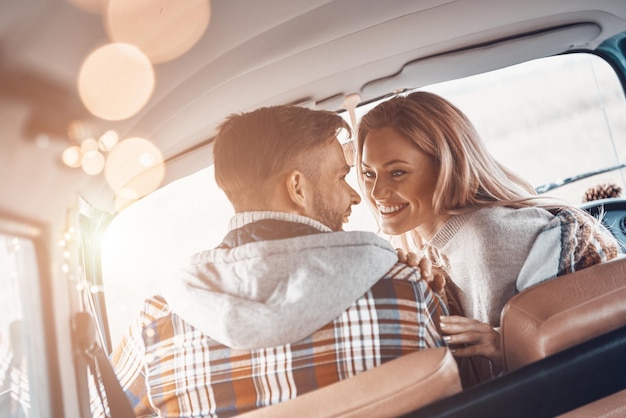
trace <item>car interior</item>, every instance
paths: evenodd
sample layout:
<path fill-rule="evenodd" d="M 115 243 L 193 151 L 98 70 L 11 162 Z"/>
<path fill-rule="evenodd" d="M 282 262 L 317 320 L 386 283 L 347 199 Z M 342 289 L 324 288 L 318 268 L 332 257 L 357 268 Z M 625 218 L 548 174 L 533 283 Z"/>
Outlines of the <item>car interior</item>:
<path fill-rule="evenodd" d="M 161 0 L 8 0 L 0 4 L 0 299 L 6 313 L 0 319 L 0 416 L 92 417 L 89 382 L 94 372 L 104 378 L 108 400 L 119 407 L 112 416 L 133 416 L 106 359 L 137 310 L 138 304 L 181 266 L 190 254 L 219 244 L 233 211 L 213 180 L 212 140 L 221 121 L 228 115 L 282 103 L 338 112 L 356 131 L 359 118 L 380 101 L 416 90 L 432 91 L 452 100 L 473 120 L 493 154 L 532 182 L 538 192 L 561 198 L 586 210 L 606 225 L 626 251 L 626 179 L 626 3 L 622 0 L 400 0 L 389 2 L 366 0 Z M 626 409 L 626 257 L 619 258 L 539 284 L 514 296 L 501 315 L 501 343 L 505 368 L 502 376 L 463 391 L 455 359 L 448 348 L 417 352 L 293 400 L 246 413 L 248 417 L 282 416 L 549 417 L 620 416 Z M 362 202 L 345 229 L 379 231 L 374 218 Z"/>

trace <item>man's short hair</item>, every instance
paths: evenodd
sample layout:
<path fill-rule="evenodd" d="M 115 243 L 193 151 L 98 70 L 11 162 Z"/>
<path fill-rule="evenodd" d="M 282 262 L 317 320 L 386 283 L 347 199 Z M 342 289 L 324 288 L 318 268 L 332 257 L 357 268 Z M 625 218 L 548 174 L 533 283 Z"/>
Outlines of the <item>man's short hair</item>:
<path fill-rule="evenodd" d="M 226 194 L 236 210 L 240 207 L 267 197 L 266 191 L 269 183 L 275 176 L 297 169 L 309 175 L 314 166 L 315 152 L 320 146 L 328 144 L 337 138 L 338 131 L 343 128 L 350 134 L 349 125 L 338 115 L 330 111 L 314 110 L 296 106 L 285 105 L 257 109 L 251 112 L 231 115 L 219 126 L 213 148 L 215 167 L 215 178 L 218 185 Z"/>

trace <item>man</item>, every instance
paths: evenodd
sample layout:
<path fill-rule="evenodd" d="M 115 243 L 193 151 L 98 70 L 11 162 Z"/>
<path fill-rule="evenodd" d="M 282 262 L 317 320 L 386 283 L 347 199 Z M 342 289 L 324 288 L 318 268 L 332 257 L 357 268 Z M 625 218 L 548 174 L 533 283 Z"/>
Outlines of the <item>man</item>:
<path fill-rule="evenodd" d="M 361 199 L 345 180 L 349 169 L 336 133 L 349 127 L 334 113 L 289 106 L 277 106 L 231 116 L 220 126 L 214 143 L 215 177 L 237 212 L 221 245 L 193 256 L 185 272 L 158 295 L 147 300 L 143 310 L 112 356 L 115 369 L 137 415 L 158 415 L 171 417 L 230 416 L 283 401 L 352 376 L 409 352 L 446 345 L 438 330 L 438 316 L 448 311 L 415 270 L 399 262 L 393 247 L 373 233 L 341 231 L 354 205 Z"/>

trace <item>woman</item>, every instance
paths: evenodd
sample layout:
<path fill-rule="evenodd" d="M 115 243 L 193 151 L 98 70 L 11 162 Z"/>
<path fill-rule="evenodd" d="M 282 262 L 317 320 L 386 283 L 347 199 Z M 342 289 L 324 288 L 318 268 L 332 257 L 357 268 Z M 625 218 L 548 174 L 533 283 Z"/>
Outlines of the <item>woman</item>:
<path fill-rule="evenodd" d="M 441 319 L 442 332 L 459 358 L 472 357 L 472 362 L 461 362 L 462 368 L 471 366 L 473 372 L 463 370 L 465 386 L 491 378 L 501 371 L 500 337 L 498 331 L 500 315 L 505 304 L 515 293 L 542 281 L 617 257 L 618 244 L 609 232 L 592 217 L 581 210 L 567 205 L 555 205 L 539 199 L 530 184 L 500 164 L 489 154 L 472 124 L 460 110 L 439 96 L 425 92 L 416 92 L 404 97 L 398 97 L 382 103 L 365 115 L 359 125 L 357 161 L 361 171 L 360 180 L 370 204 L 375 209 L 382 231 L 397 239 L 403 250 L 428 255 L 435 265 L 443 266 L 451 281 L 446 287 L 453 315 Z"/>

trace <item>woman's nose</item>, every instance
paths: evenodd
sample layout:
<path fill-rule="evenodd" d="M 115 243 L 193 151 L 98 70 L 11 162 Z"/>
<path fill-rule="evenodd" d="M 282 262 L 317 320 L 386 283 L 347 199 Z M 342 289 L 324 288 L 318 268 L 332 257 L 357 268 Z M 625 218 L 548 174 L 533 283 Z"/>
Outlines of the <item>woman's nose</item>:
<path fill-rule="evenodd" d="M 380 178 L 376 178 L 370 192 L 371 197 L 376 200 L 384 197 L 388 194 L 389 190 L 387 186 L 383 180 L 382 182 Z"/>

